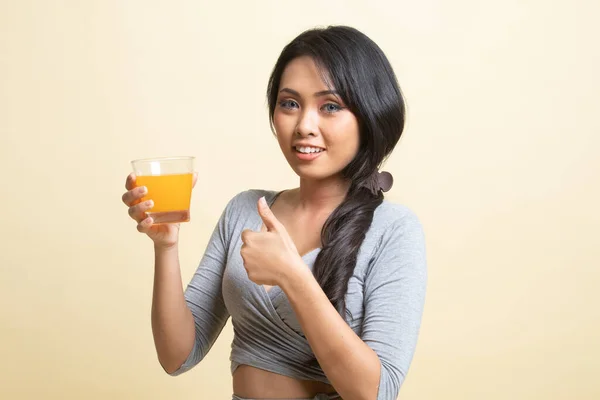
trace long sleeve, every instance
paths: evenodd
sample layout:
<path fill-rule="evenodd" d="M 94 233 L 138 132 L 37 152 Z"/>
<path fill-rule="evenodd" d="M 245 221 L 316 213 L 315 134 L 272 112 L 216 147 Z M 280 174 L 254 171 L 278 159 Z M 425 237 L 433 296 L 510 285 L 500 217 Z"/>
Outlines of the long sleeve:
<path fill-rule="evenodd" d="M 381 364 L 381 371 L 378 395 L 377 400 L 387 400 L 396 399 L 412 360 L 416 346 L 424 306 L 427 274 L 424 234 L 420 222 L 412 212 L 408 212 L 396 221 L 391 222 L 385 230 L 370 265 L 369 271 L 365 279 L 364 318 L 361 339 L 378 354 Z"/>
<path fill-rule="evenodd" d="M 195 323 L 195 340 L 194 345 L 188 357 L 178 370 L 170 374 L 176 376 L 189 370 L 199 363 L 207 354 L 221 332 L 229 317 L 228 311 L 224 303 L 222 292 L 222 279 L 227 260 L 228 247 L 231 240 L 230 215 L 237 196 L 230 201 L 220 217 L 214 229 L 203 256 L 193 277 L 186 288 L 184 296 L 187 304 L 193 315 Z"/>

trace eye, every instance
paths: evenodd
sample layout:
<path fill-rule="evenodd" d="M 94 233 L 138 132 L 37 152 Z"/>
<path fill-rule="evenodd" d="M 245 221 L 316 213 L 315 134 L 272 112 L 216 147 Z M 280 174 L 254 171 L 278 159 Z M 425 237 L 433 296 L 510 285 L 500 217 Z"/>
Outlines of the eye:
<path fill-rule="evenodd" d="M 279 102 L 279 106 L 282 108 L 287 109 L 292 109 L 297 108 L 299 107 L 298 103 L 293 100 L 284 100 Z"/>
<path fill-rule="evenodd" d="M 342 107 L 334 103 L 327 103 L 322 106 L 322 110 L 326 112 L 327 113 L 332 114 L 339 111 L 343 109 Z"/>

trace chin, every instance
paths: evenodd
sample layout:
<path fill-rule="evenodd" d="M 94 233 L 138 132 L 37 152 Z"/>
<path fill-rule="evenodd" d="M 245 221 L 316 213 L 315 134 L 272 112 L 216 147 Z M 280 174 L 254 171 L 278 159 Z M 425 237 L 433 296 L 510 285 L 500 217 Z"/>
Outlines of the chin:
<path fill-rule="evenodd" d="M 315 160 L 315 162 L 305 163 L 298 160 L 295 154 L 286 152 L 285 157 L 289 165 L 299 178 L 310 180 L 323 180 L 339 174 L 342 171 L 343 167 L 334 167 L 332 168 L 328 159 Z"/>
<path fill-rule="evenodd" d="M 340 171 L 310 166 L 310 167 L 306 166 L 290 165 L 298 177 L 302 179 L 313 181 L 318 181 L 327 179 L 339 174 Z"/>

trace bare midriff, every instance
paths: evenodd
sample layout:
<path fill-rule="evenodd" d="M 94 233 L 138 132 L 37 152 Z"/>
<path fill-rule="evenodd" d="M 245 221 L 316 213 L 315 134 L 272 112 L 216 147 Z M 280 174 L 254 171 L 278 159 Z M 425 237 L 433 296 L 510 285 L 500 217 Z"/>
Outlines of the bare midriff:
<path fill-rule="evenodd" d="M 261 398 L 277 399 L 294 398 L 311 398 L 320 393 L 332 394 L 336 392 L 332 386 L 325 383 L 316 381 L 300 380 L 246 365 L 240 365 L 235 371 L 233 375 L 233 390 L 235 395 L 244 398 L 260 399 Z"/>

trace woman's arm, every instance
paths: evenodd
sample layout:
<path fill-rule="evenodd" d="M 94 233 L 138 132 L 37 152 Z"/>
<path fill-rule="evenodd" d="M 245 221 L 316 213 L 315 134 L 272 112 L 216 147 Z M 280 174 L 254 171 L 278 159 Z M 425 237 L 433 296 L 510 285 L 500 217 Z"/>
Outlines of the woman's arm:
<path fill-rule="evenodd" d="M 230 227 L 232 210 L 238 197 L 236 196 L 228 204 L 215 227 L 196 272 L 183 293 L 176 252 L 164 251 L 156 254 L 155 294 L 153 300 L 152 320 L 155 343 L 161 364 L 168 374 L 175 376 L 190 370 L 204 358 L 220 334 L 229 316 L 222 294 L 222 282 L 231 235 Z"/>
<path fill-rule="evenodd" d="M 193 316 L 185 301 L 180 270 L 177 245 L 167 248 L 155 248 L 155 270 L 151 317 L 153 334 L 156 350 L 160 364 L 167 373 L 172 374 L 182 365 L 190 353 L 194 344 L 195 333 Z"/>
<path fill-rule="evenodd" d="M 363 399 L 376 399 L 380 377 L 380 363 L 377 354 L 361 340 L 341 317 L 331 303 L 308 268 L 298 268 L 296 274 L 282 287 L 293 309 L 307 339 L 322 369 L 329 380 L 341 397 L 346 400 Z"/>
<path fill-rule="evenodd" d="M 287 296 L 303 329 L 305 335 L 322 369 L 335 389 L 345 400 L 362 399 L 396 399 L 401 385 L 410 365 L 416 344 L 424 302 L 426 279 L 426 267 L 424 238 L 420 223 L 414 215 L 409 213 L 386 228 L 375 257 L 372 261 L 364 283 L 364 312 L 361 338 L 357 336 L 331 304 L 307 267 L 289 269 L 290 273 L 281 286 Z"/>

